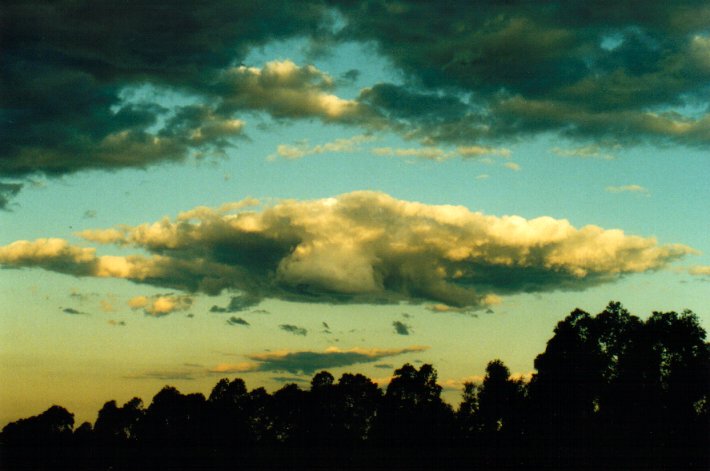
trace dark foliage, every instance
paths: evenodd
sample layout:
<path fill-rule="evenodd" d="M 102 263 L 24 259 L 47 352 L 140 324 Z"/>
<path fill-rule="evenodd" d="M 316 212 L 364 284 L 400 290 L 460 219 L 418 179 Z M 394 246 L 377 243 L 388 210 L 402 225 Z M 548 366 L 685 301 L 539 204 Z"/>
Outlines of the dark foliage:
<path fill-rule="evenodd" d="M 111 400 L 100 409 L 95 424 L 83 423 L 75 429 L 73 415 L 56 405 L 39 415 L 8 424 L 1 432 L 2 469 L 376 469 L 709 469 L 710 436 L 710 349 L 696 316 L 690 312 L 653 313 L 645 322 L 629 313 L 618 303 L 611 303 L 596 317 L 577 309 L 558 324 L 545 349 L 535 360 L 536 372 L 529 383 L 511 378 L 510 371 L 500 359 L 489 362 L 482 384 L 466 383 L 458 411 L 442 401 L 436 370 L 426 363 L 417 369 L 408 363 L 397 369 L 384 393 L 367 376 L 344 373 L 337 382 L 328 371 L 316 373 L 307 391 L 292 383 L 271 394 L 260 388 L 248 391 L 243 379 L 220 379 L 206 399 L 201 393 L 184 395 L 169 385 L 156 394 L 147 409 L 137 397 L 120 407 Z"/>

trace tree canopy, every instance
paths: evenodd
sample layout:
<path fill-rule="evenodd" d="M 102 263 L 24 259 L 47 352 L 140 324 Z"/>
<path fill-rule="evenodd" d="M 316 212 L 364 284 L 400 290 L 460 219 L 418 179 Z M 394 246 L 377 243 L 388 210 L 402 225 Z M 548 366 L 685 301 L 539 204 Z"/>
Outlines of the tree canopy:
<path fill-rule="evenodd" d="M 296 468 L 371 469 L 374 465 L 397 469 L 577 468 L 583 463 L 593 468 L 654 469 L 707 469 L 710 445 L 710 346 L 694 312 L 654 312 L 644 321 L 614 301 L 595 316 L 577 308 L 557 324 L 543 352 L 534 360 L 535 372 L 529 382 L 514 378 L 502 360 L 490 360 L 481 383 L 466 383 L 457 410 L 442 400 L 436 369 L 431 364 L 405 365 L 395 370 L 385 390 L 362 374 L 343 373 L 337 381 L 329 371 L 316 372 L 306 390 L 291 382 L 271 394 L 262 388 L 248 390 L 242 378 L 220 378 L 208 396 L 182 393 L 169 385 L 160 390 L 147 407 L 136 397 L 119 407 L 113 399 L 103 405 L 94 424 L 84 423 L 75 428 L 73 415 L 57 404 L 39 415 L 7 424 L 0 435 L 2 469 L 188 469 L 192 466 L 210 469 Z"/>

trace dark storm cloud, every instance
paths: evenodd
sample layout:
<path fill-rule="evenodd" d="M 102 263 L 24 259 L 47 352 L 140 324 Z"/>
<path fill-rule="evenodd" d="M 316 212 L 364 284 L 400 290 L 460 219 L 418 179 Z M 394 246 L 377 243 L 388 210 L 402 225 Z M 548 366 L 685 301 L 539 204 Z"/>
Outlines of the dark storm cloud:
<path fill-rule="evenodd" d="M 575 139 L 601 141 L 609 145 L 647 141 L 706 146 L 710 143 L 710 8 L 706 1 L 642 2 L 551 1 L 542 6 L 534 2 L 462 1 L 437 2 L 391 1 L 215 1 L 184 5 L 145 2 L 73 1 L 9 2 L 0 15 L 1 69 L 0 177 L 25 179 L 38 174 L 57 176 L 88 169 L 143 168 L 163 162 L 179 162 L 193 155 L 220 153 L 244 132 L 237 112 L 265 112 L 278 119 L 312 119 L 397 132 L 423 142 L 450 142 L 471 144 L 553 131 Z M 372 45 L 398 69 L 401 83 L 370 83 L 355 100 L 344 100 L 335 94 L 339 81 L 362 80 L 354 68 L 337 80 L 317 68 L 282 60 L 252 67 L 241 63 L 254 47 L 300 36 L 326 52 L 342 42 L 361 41 Z M 21 189 L 21 183 L 0 183 L 0 208 Z"/>
<path fill-rule="evenodd" d="M 3 5 L 0 15 L 2 90 L 0 175 L 23 178 L 34 174 L 63 175 L 86 169 L 142 168 L 161 162 L 183 160 L 192 153 L 219 150 L 230 138 L 241 133 L 241 124 L 231 116 L 216 114 L 210 103 L 218 99 L 211 90 L 218 76 L 245 56 L 251 48 L 272 41 L 305 34 L 313 34 L 327 23 L 321 7 L 307 3 L 297 5 L 291 2 L 217 1 L 183 5 L 150 2 L 72 1 L 51 2 L 13 2 Z M 165 90 L 199 98 L 206 104 L 183 106 L 171 111 L 162 107 L 149 91 Z M 141 102 L 125 100 L 128 89 L 148 85 L 147 98 Z M 0 206 L 6 206 L 8 197 L 20 190 L 17 185 L 4 184 L 0 189 Z M 163 119 L 166 123 L 159 132 L 149 129 Z"/>
<path fill-rule="evenodd" d="M 399 335 L 409 335 L 410 333 L 411 326 L 400 321 L 393 321 L 392 325 L 394 326 L 395 332 Z"/>
<path fill-rule="evenodd" d="M 293 325 L 287 324 L 281 324 L 283 325 L 279 325 L 279 328 L 284 331 L 295 335 L 306 336 L 308 331 L 305 328 Z"/>
<path fill-rule="evenodd" d="M 441 140 L 461 140 L 471 131 L 474 137 L 495 139 L 549 131 L 562 132 L 570 137 L 627 142 L 640 140 L 665 141 L 704 146 L 710 144 L 710 118 L 707 110 L 710 81 L 710 6 L 704 1 L 658 2 L 616 2 L 552 1 L 542 6 L 533 2 L 457 1 L 442 3 L 374 0 L 361 2 L 336 2 L 346 25 L 339 33 L 341 39 L 374 41 L 380 51 L 405 73 L 405 89 L 389 86 L 387 91 L 400 97 L 403 104 L 388 112 L 396 119 L 408 114 L 416 127 L 432 121 L 430 116 L 417 117 L 413 110 L 424 109 L 425 102 L 416 96 L 421 91 L 444 93 L 443 98 L 468 94 L 469 110 L 464 116 L 444 112 L 429 132 Z M 700 117 L 681 116 L 673 113 L 686 105 L 702 109 Z M 373 103 L 384 109 L 394 108 L 381 98 Z"/>

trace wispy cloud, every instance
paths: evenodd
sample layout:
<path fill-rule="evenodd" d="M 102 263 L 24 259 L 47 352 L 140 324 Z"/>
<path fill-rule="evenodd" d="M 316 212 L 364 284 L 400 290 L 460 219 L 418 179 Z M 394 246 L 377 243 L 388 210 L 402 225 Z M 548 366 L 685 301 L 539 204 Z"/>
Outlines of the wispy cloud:
<path fill-rule="evenodd" d="M 612 186 L 607 186 L 604 190 L 610 193 L 624 193 L 626 192 L 631 193 L 635 193 L 640 194 L 646 196 L 650 196 L 650 191 L 646 188 L 642 186 L 635 184 L 628 185 Z"/>
<path fill-rule="evenodd" d="M 710 276 L 710 266 L 706 265 L 698 265 L 692 267 L 688 269 L 688 271 L 691 275 L 698 276 Z"/>
<path fill-rule="evenodd" d="M 329 153 L 350 153 L 358 151 L 362 143 L 372 141 L 376 138 L 371 135 L 357 135 L 349 138 L 342 138 L 321 144 L 311 145 L 306 141 L 293 145 L 282 144 L 278 145 L 275 153 L 268 156 L 269 161 L 278 158 L 293 160 L 300 159 L 307 156 Z"/>
<path fill-rule="evenodd" d="M 600 147 L 595 145 L 586 146 L 571 148 L 565 148 L 555 147 L 551 149 L 551 152 L 561 157 L 606 160 L 614 160 L 616 157 L 612 154 L 606 151 Z M 618 146 L 616 146 L 617 150 Z"/>

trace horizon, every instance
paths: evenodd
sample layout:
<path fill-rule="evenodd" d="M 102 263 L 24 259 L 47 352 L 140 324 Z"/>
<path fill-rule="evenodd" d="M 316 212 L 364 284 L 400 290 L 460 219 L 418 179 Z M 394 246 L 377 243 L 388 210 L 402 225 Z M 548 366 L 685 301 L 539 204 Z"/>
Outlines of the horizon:
<path fill-rule="evenodd" d="M 522 3 L 466 2 L 443 5 L 377 1 L 349 3 L 308 1 L 298 3 L 212 2 L 187 9 L 157 4 L 122 7 L 98 1 L 2 6 L 2 146 L 0 165 L 0 425 L 37 414 L 57 403 L 92 424 L 105 400 L 123 404 L 136 395 L 146 402 L 167 383 L 184 393 L 207 393 L 220 377 L 243 378 L 249 388 L 278 389 L 287 383 L 307 384 L 318 371 L 361 373 L 378 383 L 404 363 L 435 365 L 448 403 L 457 405 L 463 382 L 483 376 L 487 362 L 500 358 L 513 374 L 528 377 L 556 324 L 576 308 L 597 314 L 613 299 L 644 320 L 654 312 L 693 310 L 706 332 L 710 327 L 710 159 L 710 6 L 687 2 L 651 2 L 642 15 L 623 1 L 598 9 L 583 2 L 553 2 L 543 9 Z"/>

